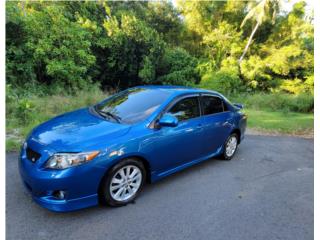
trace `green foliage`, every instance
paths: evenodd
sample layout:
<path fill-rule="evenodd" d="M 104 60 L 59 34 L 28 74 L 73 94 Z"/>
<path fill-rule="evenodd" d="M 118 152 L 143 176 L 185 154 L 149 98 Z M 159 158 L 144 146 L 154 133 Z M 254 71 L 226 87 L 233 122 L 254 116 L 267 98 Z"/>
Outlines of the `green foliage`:
<path fill-rule="evenodd" d="M 90 104 L 104 98 L 102 90 L 122 89 L 141 84 L 165 84 L 195 86 L 219 91 L 245 104 L 257 117 L 261 110 L 276 111 L 277 115 L 266 113 L 266 117 L 282 117 L 283 112 L 313 112 L 314 70 L 314 40 L 313 13 L 306 12 L 306 3 L 302 0 L 297 2 L 290 12 L 284 12 L 277 0 L 267 0 L 259 2 L 226 0 L 228 1 L 177 1 L 177 7 L 170 2 L 90 1 L 38 1 L 26 1 L 6 2 L 6 108 L 9 148 L 15 148 L 18 144 L 15 139 L 24 137 L 32 127 L 57 114 Z M 243 61 L 238 62 L 253 29 L 259 23 Z"/>
<path fill-rule="evenodd" d="M 27 33 L 24 28 L 24 24 L 21 11 L 18 4 L 9 2 L 7 2 L 6 5 L 6 78 L 8 82 L 16 85 L 20 85 L 26 82 L 32 82 L 36 81 L 36 74 L 34 70 L 35 65 L 32 59 L 32 52 L 26 46 Z"/>
<path fill-rule="evenodd" d="M 140 70 L 138 75 L 143 82 L 148 83 L 152 83 L 154 81 L 155 77 L 155 67 L 151 60 L 150 61 L 150 57 L 146 56 L 145 56 L 143 60 L 142 68 Z"/>
<path fill-rule="evenodd" d="M 39 97 L 35 96 L 20 96 L 21 92 L 18 93 L 9 86 L 7 86 L 6 123 L 6 130 L 7 134 L 6 141 L 6 151 L 18 150 L 21 145 L 23 140 L 33 127 L 59 114 L 73 110 L 82 107 L 89 106 L 106 98 L 108 95 L 97 88 L 93 88 L 86 91 L 80 91 L 73 95 L 63 95 L 57 94 Z M 297 111 L 308 112 L 312 107 L 313 101 L 313 97 L 309 95 L 294 96 L 289 94 L 273 94 L 235 95 L 233 93 L 230 99 L 234 102 L 245 103 L 245 110 L 249 116 L 248 121 L 249 127 L 292 133 L 304 132 L 313 128 L 313 115 L 304 113 L 296 113 L 291 110 Z"/>
<path fill-rule="evenodd" d="M 244 104 L 246 109 L 247 108 L 258 110 L 266 110 L 275 111 L 279 112 L 279 111 L 288 113 L 289 112 L 301 112 L 303 113 L 312 112 L 314 107 L 314 99 L 313 95 L 308 94 L 304 93 L 296 95 L 281 93 L 266 94 L 264 93 L 256 93 L 254 94 L 247 94 L 233 95 L 229 97 L 233 102 L 239 102 Z"/>
<path fill-rule="evenodd" d="M 138 20 L 134 15 L 121 15 L 120 21 L 115 17 L 104 21 L 103 27 L 104 26 L 108 40 L 100 43 L 101 50 L 106 52 L 105 63 L 108 67 L 109 74 L 114 79 L 122 86 L 130 86 L 139 83 L 143 84 L 150 83 L 154 83 L 155 79 L 155 67 L 159 62 L 164 50 L 164 43 L 157 32 L 153 29 L 147 26 L 145 22 Z"/>
<path fill-rule="evenodd" d="M 79 91 L 71 95 L 64 95 L 58 94 L 43 96 L 29 95 L 25 95 L 24 92 L 14 90 L 9 84 L 5 87 L 7 92 L 6 97 L 6 118 L 7 150 L 17 150 L 26 136 L 35 126 L 57 115 L 79 108 L 92 105 L 106 98 L 109 95 L 104 93 L 97 87 L 92 87 L 86 90 Z"/>
<path fill-rule="evenodd" d="M 314 94 L 314 76 L 312 75 L 310 76 L 308 76 L 304 82 L 303 84 L 304 88 L 303 87 L 304 92 L 308 93 L 312 93 L 313 96 Z"/>
<path fill-rule="evenodd" d="M 309 93 L 313 94 L 314 83 L 313 68 L 314 45 L 313 34 L 312 15 L 307 16 L 305 2 L 301 1 L 295 4 L 291 12 L 279 14 L 279 0 L 268 0 L 260 2 L 230 1 L 213 1 L 201 2 L 197 1 L 183 2 L 178 1 L 178 7 L 174 7 L 171 2 L 82 2 L 78 1 L 66 2 L 6 2 L 6 68 L 7 82 L 16 92 L 25 96 L 55 94 L 75 94 L 78 90 L 90 88 L 93 84 L 104 89 L 124 88 L 144 84 L 168 84 L 193 86 L 198 84 L 202 87 L 217 90 L 228 94 L 242 92 L 283 92 L 292 94 Z M 253 29 L 258 21 L 259 27 L 252 40 L 249 50 L 239 65 L 238 60 Z"/>
<path fill-rule="evenodd" d="M 241 87 L 241 81 L 238 75 L 231 71 L 232 72 L 225 70 L 219 70 L 219 71 L 204 75 L 199 86 L 202 88 L 215 90 L 225 94 L 228 94 L 237 93 Z"/>
<path fill-rule="evenodd" d="M 90 43 L 91 36 L 90 32 L 78 24 L 69 20 L 64 14 L 65 8 L 59 5 L 32 4 L 28 5 L 25 3 L 8 3 L 8 5 L 16 4 L 16 6 L 10 6 L 17 12 L 16 15 L 8 14 L 9 29 L 6 31 L 12 31 L 16 28 L 20 28 L 24 33 L 21 47 L 20 45 L 13 47 L 8 38 L 7 47 L 7 68 L 9 73 L 22 71 L 22 77 L 8 78 L 8 82 L 14 84 L 27 84 L 32 81 L 61 86 L 70 91 L 86 87 L 90 82 L 90 78 L 87 74 L 88 69 L 95 61 L 95 56 L 92 55 L 90 50 L 91 42 Z M 18 68 L 14 65 L 16 60 L 21 62 L 19 55 L 24 52 L 28 53 L 28 58 L 23 58 L 24 64 L 28 66 L 25 70 L 20 67 Z M 21 17 L 16 21 L 17 16 Z M 14 53 L 18 52 L 18 56 Z"/>
<path fill-rule="evenodd" d="M 181 2 L 180 7 L 190 31 L 194 31 L 201 37 L 197 42 L 202 44 L 202 55 L 207 57 L 207 60 L 202 60 L 198 67 L 201 73 L 203 81 L 207 83 L 204 86 L 211 82 L 211 88 L 221 89 L 225 92 L 228 87 L 221 86 L 223 80 L 219 82 L 217 78 L 222 78 L 221 73 L 221 62 L 228 57 L 239 58 L 244 48 L 244 39 L 249 37 L 253 28 L 258 21 L 259 26 L 245 59 L 241 62 L 239 76 L 242 80 L 242 87 L 238 91 L 244 90 L 273 92 L 276 91 L 281 91 L 293 93 L 307 92 L 313 92 L 312 84 L 308 84 L 306 80 L 313 72 L 313 26 L 305 17 L 305 8 L 306 4 L 302 1 L 295 4 L 292 11 L 285 15 L 279 15 L 279 1 L 268 0 L 257 3 L 253 2 L 241 3 L 235 1 L 221 2 Z M 240 23 L 249 22 L 240 29 Z M 223 77 L 227 81 L 231 82 L 232 74 L 229 78 Z M 296 79 L 302 80 L 298 84 Z M 246 13 L 246 7 L 250 12 Z"/>
<path fill-rule="evenodd" d="M 248 86 L 249 87 L 254 90 L 258 89 L 267 91 L 274 86 L 272 79 L 272 78 L 269 74 L 265 72 L 265 68 L 264 61 L 258 56 L 254 55 L 249 57 L 249 59 L 245 60 L 242 61 L 240 66 L 242 75 Z"/>
<path fill-rule="evenodd" d="M 6 139 L 6 151 L 18 151 L 21 147 L 22 143 L 21 139 Z"/>
<path fill-rule="evenodd" d="M 199 85 L 202 88 L 215 90 L 225 94 L 228 95 L 234 94 L 245 91 L 244 86 L 239 76 L 239 70 L 237 66 L 237 60 L 231 57 L 228 57 L 223 60 L 221 64 L 221 68 L 217 71 L 213 71 L 209 72 L 203 76 Z"/>
<path fill-rule="evenodd" d="M 255 53 L 245 59 L 241 64 L 241 72 L 243 77 L 249 85 L 254 82 L 257 89 L 267 91 L 276 91 L 281 90 L 292 93 L 308 92 L 313 93 L 312 83 L 313 69 L 313 27 L 310 22 L 305 20 L 305 3 L 299 2 L 294 5 L 292 12 L 276 21 L 274 28 L 265 41 L 256 46 Z M 309 83 L 305 82 L 311 76 Z"/>
<path fill-rule="evenodd" d="M 300 79 L 297 79 L 293 80 L 283 80 L 282 84 L 280 85 L 280 89 L 289 93 L 297 94 L 303 92 L 304 88 L 304 87 L 301 80 Z"/>
<path fill-rule="evenodd" d="M 190 55 L 185 49 L 179 48 L 167 48 L 161 61 L 159 65 L 157 75 L 159 75 L 157 82 L 164 84 L 179 85 L 183 85 L 190 86 L 199 82 L 200 77 L 196 68 L 198 63 L 196 58 Z"/>
<path fill-rule="evenodd" d="M 153 1 L 149 1 L 147 9 L 145 11 L 145 20 L 149 26 L 157 31 L 161 36 L 165 42 L 172 46 L 177 46 L 180 44 L 182 31 L 183 31 L 183 24 L 182 20 L 179 15 L 179 11 L 173 6 L 171 2 L 166 3 L 159 1 L 160 2 Z"/>
<path fill-rule="evenodd" d="M 6 87 L 6 105 L 7 103 L 6 114 L 8 116 L 13 116 L 14 120 L 15 118 L 19 124 L 25 124 L 29 121 L 32 116 L 34 109 L 34 103 L 28 98 L 19 94 L 17 90 L 12 88 L 11 84 L 7 84 Z"/>
<path fill-rule="evenodd" d="M 225 21 L 223 21 L 218 24 L 214 30 L 209 33 L 204 35 L 202 43 L 206 48 L 206 56 L 215 61 L 217 69 L 219 68 L 222 61 L 227 57 L 234 57 L 238 56 L 241 52 L 242 48 L 242 42 L 240 38 L 241 32 L 237 31 L 236 27 L 230 24 Z"/>

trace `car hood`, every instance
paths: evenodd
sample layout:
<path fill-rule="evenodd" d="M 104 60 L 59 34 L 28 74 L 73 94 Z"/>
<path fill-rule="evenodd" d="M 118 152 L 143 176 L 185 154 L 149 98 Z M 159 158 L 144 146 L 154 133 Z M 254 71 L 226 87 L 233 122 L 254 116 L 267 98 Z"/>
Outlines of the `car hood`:
<path fill-rule="evenodd" d="M 60 115 L 38 126 L 32 131 L 31 138 L 36 141 L 58 151 L 65 151 L 74 152 L 81 151 L 100 144 L 102 146 L 110 139 L 114 139 L 123 135 L 129 131 L 130 126 L 128 125 L 113 123 L 103 119 L 89 112 L 88 108 L 82 109 Z"/>

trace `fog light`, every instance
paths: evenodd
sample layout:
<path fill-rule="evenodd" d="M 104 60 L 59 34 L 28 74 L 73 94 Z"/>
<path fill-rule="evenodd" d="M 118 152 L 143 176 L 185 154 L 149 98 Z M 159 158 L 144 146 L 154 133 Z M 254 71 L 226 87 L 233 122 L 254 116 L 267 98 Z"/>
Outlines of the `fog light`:
<path fill-rule="evenodd" d="M 53 192 L 53 196 L 58 199 L 65 199 L 66 192 L 61 190 L 57 190 L 59 191 L 55 191 Z"/>

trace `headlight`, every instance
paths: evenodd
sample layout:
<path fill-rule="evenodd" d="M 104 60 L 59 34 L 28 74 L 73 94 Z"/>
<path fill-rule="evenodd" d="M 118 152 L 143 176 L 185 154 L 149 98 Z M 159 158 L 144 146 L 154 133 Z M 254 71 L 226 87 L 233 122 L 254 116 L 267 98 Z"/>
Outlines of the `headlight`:
<path fill-rule="evenodd" d="M 93 159 L 99 154 L 99 151 L 91 151 L 93 152 L 75 153 L 59 153 L 55 154 L 48 160 L 46 164 L 46 168 L 55 169 L 64 169 L 82 164 L 92 160 Z"/>

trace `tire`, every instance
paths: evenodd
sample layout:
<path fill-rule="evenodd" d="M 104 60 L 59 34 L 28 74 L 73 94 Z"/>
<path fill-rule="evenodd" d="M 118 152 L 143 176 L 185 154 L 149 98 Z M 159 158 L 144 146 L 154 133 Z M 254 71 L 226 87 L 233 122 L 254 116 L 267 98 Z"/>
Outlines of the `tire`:
<path fill-rule="evenodd" d="M 141 191 L 145 182 L 146 176 L 146 171 L 142 162 L 138 160 L 134 159 L 126 159 L 113 166 L 108 172 L 102 180 L 100 184 L 99 196 L 100 202 L 104 205 L 108 205 L 114 207 L 118 207 L 126 205 L 131 202 L 135 200 L 135 199 Z"/>
<path fill-rule="evenodd" d="M 231 160 L 235 154 L 237 150 L 239 142 L 239 137 L 236 133 L 232 133 L 227 139 L 224 145 L 222 156 L 224 160 Z M 231 147 L 231 149 L 229 148 L 227 147 Z M 237 142 L 234 142 L 235 141 Z M 230 144 L 232 145 L 229 145 Z"/>

